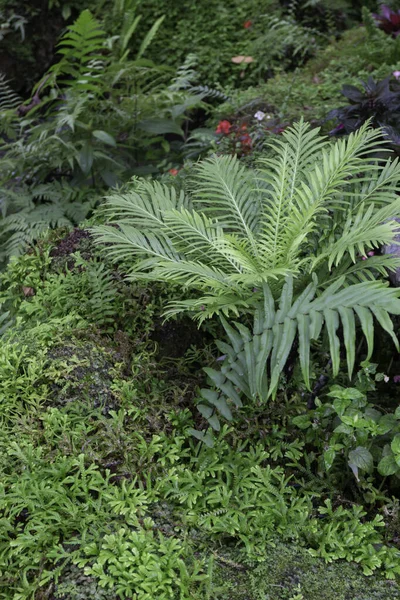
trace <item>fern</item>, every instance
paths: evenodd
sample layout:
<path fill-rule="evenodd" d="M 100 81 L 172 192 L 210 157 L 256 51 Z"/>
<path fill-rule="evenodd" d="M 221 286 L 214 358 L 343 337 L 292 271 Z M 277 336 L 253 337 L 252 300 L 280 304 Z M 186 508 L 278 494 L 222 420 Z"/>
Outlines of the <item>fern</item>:
<path fill-rule="evenodd" d="M 64 181 L 60 181 L 33 187 L 23 186 L 17 191 L 2 189 L 2 200 L 3 218 L 0 218 L 0 261 L 4 261 L 10 257 L 23 253 L 27 247 L 37 241 L 48 228 L 76 225 L 86 217 L 91 207 L 91 201 L 80 202 L 75 190 Z"/>
<path fill-rule="evenodd" d="M 9 83 L 6 79 L 6 76 L 2 73 L 0 73 L 0 111 L 15 110 L 22 102 L 21 97 L 10 87 Z"/>
<path fill-rule="evenodd" d="M 18 94 L 12 89 L 4 74 L 0 73 L 0 133 L 4 133 L 9 139 L 16 137 L 16 131 L 15 131 L 18 119 L 16 109 L 22 104 L 22 100 Z"/>
<path fill-rule="evenodd" d="M 105 41 L 105 34 L 97 21 L 92 15 L 89 10 L 85 9 L 80 15 L 76 21 L 70 26 L 58 45 L 58 53 L 64 57 L 49 70 L 53 74 L 57 80 L 60 76 L 68 76 L 69 80 L 60 80 L 61 82 L 80 90 L 97 93 L 101 91 L 102 87 L 99 81 L 101 74 L 101 70 L 103 63 L 103 59 L 100 53 Z"/>
<path fill-rule="evenodd" d="M 213 157 L 198 164 L 189 194 L 179 193 L 158 183 L 135 181 L 133 192 L 109 197 L 104 209 L 110 220 L 118 222 L 118 228 L 106 225 L 92 230 L 100 243 L 108 243 L 107 253 L 118 260 L 131 256 L 133 260 L 129 278 L 172 282 L 199 291 L 199 297 L 171 302 L 165 314 L 169 316 L 187 310 L 201 322 L 215 313 L 222 317 L 225 329 L 235 338 L 231 351 L 225 347 L 229 369 L 225 364 L 214 382 L 226 397 L 241 405 L 235 385 L 248 397 L 265 399 L 276 394 L 279 379 L 295 340 L 299 341 L 300 363 L 305 382 L 309 386 L 309 356 L 312 340 L 317 340 L 325 327 L 328 337 L 334 373 L 339 369 L 339 327 L 342 331 L 350 376 L 355 360 L 356 321 L 360 323 L 368 344 L 368 355 L 372 352 L 374 319 L 396 340 L 389 314 L 400 314 L 400 290 L 392 290 L 375 278 L 399 266 L 400 260 L 388 255 L 376 257 L 370 262 L 360 260 L 370 249 L 393 241 L 399 224 L 392 219 L 400 215 L 400 166 L 396 160 L 383 165 L 371 162 L 381 133 L 366 126 L 332 146 L 301 121 L 272 143 L 273 156 L 261 159 L 259 172 L 251 172 L 234 157 Z M 244 312 L 256 314 L 253 333 L 238 323 L 236 334 L 223 317 Z M 208 407 L 217 406 L 230 419 L 230 410 L 220 402 L 220 394 L 209 389 L 207 393 Z M 208 418 L 215 414 L 207 408 Z M 265 313 L 260 314 L 260 301 Z"/>
<path fill-rule="evenodd" d="M 252 330 L 240 323 L 235 323 L 233 327 L 222 317 L 222 322 L 230 343 L 217 342 L 218 348 L 226 357 L 220 372 L 210 368 L 204 369 L 217 390 L 202 389 L 200 393 L 201 399 L 198 409 L 216 430 L 220 428 L 217 412 L 227 419 L 232 421 L 229 400 L 239 408 L 243 405 L 238 391 L 252 401 L 266 401 L 270 395 L 275 395 L 281 375 L 293 346 L 294 340 L 298 338 L 298 353 L 303 378 L 308 388 L 310 387 L 310 347 L 312 340 L 318 340 L 324 327 L 328 338 L 334 376 L 338 375 L 340 363 L 340 341 L 338 335 L 339 326 L 342 330 L 349 375 L 351 377 L 354 367 L 356 351 L 355 347 L 356 317 L 360 321 L 363 334 L 367 341 L 369 361 L 373 350 L 374 340 L 373 318 L 377 320 L 392 338 L 399 352 L 399 344 L 395 335 L 389 313 L 400 314 L 399 292 L 379 281 L 358 283 L 343 289 L 343 278 L 327 287 L 321 296 L 317 296 L 317 281 L 312 282 L 296 300 L 293 296 L 293 279 L 288 277 L 284 286 L 277 307 L 268 285 L 263 284 L 264 301 L 256 305 Z"/>
<path fill-rule="evenodd" d="M 51 317 L 62 318 L 68 316 L 75 316 L 76 321 L 92 322 L 101 327 L 109 327 L 115 324 L 115 315 L 121 305 L 117 305 L 119 293 L 111 272 L 102 263 L 85 260 L 77 253 L 70 256 L 74 259 L 74 270 L 61 273 L 48 273 L 44 280 L 36 290 L 35 296 L 21 306 L 20 313 L 38 321 L 45 320 Z"/>

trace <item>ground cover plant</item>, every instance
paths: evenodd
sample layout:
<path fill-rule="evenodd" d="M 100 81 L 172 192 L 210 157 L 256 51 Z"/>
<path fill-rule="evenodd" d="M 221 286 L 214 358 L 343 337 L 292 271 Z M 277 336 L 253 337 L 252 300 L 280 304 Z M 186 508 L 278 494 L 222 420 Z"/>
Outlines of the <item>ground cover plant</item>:
<path fill-rule="evenodd" d="M 0 77 L 0 259 L 0 598 L 6 600 L 154 600 L 389 600 L 400 598 L 399 495 L 400 451 L 400 364 L 398 334 L 400 307 L 398 242 L 400 168 L 396 157 L 399 51 L 396 23 L 398 3 L 309 0 L 250 2 L 124 0 L 74 1 L 0 2 L 0 55 L 4 72 Z"/>

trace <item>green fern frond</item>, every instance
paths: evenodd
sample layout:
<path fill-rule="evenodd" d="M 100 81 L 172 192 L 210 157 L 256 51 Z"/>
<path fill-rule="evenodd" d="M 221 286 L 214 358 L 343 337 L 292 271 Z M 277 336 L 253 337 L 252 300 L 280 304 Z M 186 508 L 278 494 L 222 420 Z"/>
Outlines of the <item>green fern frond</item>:
<path fill-rule="evenodd" d="M 23 187 L 17 192 L 3 189 L 3 215 L 0 219 L 0 259 L 5 260 L 12 256 L 22 254 L 27 247 L 35 243 L 47 229 L 75 225 L 80 220 L 86 217 L 91 206 L 90 202 L 81 202 L 76 199 L 76 190 L 68 187 L 67 182 L 54 182 L 49 184 L 43 184 L 39 186 Z M 41 202 L 37 203 L 38 198 Z"/>
<path fill-rule="evenodd" d="M 390 335 L 397 346 L 390 314 L 400 314 L 400 291 L 391 289 L 375 278 L 398 266 L 400 260 L 389 256 L 360 260 L 369 249 L 394 242 L 400 215 L 400 201 L 397 194 L 400 183 L 400 165 L 398 161 L 377 164 L 373 158 L 381 133 L 364 126 L 347 138 L 332 145 L 301 121 L 272 143 L 273 157 L 262 160 L 258 172 L 250 171 L 234 157 L 213 157 L 198 164 L 186 194 L 178 195 L 157 183 L 135 181 L 133 191 L 124 195 L 114 194 L 108 198 L 105 210 L 113 224 L 92 229 L 99 242 L 109 244 L 106 253 L 117 260 L 133 259 L 129 278 L 172 282 L 197 291 L 198 297 L 170 302 L 166 314 L 170 316 L 186 310 L 201 322 L 215 314 L 220 316 L 231 344 L 220 344 L 220 350 L 229 357 L 220 374 L 213 373 L 215 386 L 228 385 L 230 398 L 236 385 L 246 397 L 266 399 L 276 393 L 280 377 L 294 344 L 298 341 L 300 366 L 306 385 L 310 384 L 309 366 L 311 345 L 325 330 L 334 372 L 338 372 L 340 357 L 339 329 L 343 333 L 349 376 L 354 369 L 356 325 L 360 327 L 367 341 L 369 357 L 372 353 L 374 320 Z M 233 328 L 225 318 L 233 314 L 256 314 L 253 331 L 238 322 Z M 207 414 L 213 402 L 229 415 L 220 393 L 208 395 Z M 261 290 L 264 296 L 264 305 L 259 307 Z"/>
<path fill-rule="evenodd" d="M 50 73 L 54 74 L 56 78 L 63 76 L 68 76 L 69 80 L 63 80 L 62 82 L 73 88 L 85 91 L 98 92 L 100 87 L 98 80 L 101 75 L 101 71 L 98 67 L 98 63 L 104 62 L 100 53 L 105 41 L 105 34 L 97 20 L 92 15 L 87 9 L 80 14 L 78 18 L 73 24 L 69 26 L 67 31 L 62 38 L 58 46 L 58 53 L 62 55 L 62 59 L 50 69 Z"/>
<path fill-rule="evenodd" d="M 13 90 L 6 79 L 6 75 L 0 72 L 0 111 L 14 110 L 22 104 L 22 100 L 20 96 Z"/>
<path fill-rule="evenodd" d="M 257 197 L 252 192 L 255 185 L 254 176 L 240 164 L 236 156 L 224 156 L 222 157 L 213 157 L 200 163 L 196 172 L 196 177 L 198 184 L 194 191 L 194 204 L 205 211 L 214 214 L 221 224 L 225 227 L 244 236 L 255 244 L 254 234 L 261 208 L 261 202 L 257 202 Z"/>
<path fill-rule="evenodd" d="M 265 302 L 257 304 L 252 330 L 240 323 L 235 323 L 233 327 L 222 317 L 222 322 L 230 343 L 218 342 L 218 348 L 226 357 L 221 370 L 204 369 L 217 390 L 201 390 L 202 406 L 213 408 L 211 412 L 203 408 L 201 413 L 214 417 L 216 410 L 227 419 L 230 403 L 241 406 L 241 394 L 252 400 L 258 399 L 265 402 L 271 395 L 275 396 L 281 374 L 289 357 L 295 337 L 298 337 L 298 354 L 304 381 L 309 389 L 310 383 L 310 346 L 312 341 L 320 338 L 325 327 L 328 336 L 334 376 L 339 373 L 341 344 L 337 332 L 342 328 L 349 378 L 352 373 L 355 361 L 355 344 L 356 320 L 359 321 L 368 346 L 368 360 L 373 350 L 374 340 L 374 329 L 373 320 L 376 319 L 392 338 L 399 351 L 399 346 L 389 314 L 400 314 L 400 291 L 377 281 L 358 283 L 341 290 L 343 279 L 333 283 L 318 298 L 316 281 L 310 284 L 296 299 L 293 295 L 293 279 L 287 278 L 278 304 L 275 301 L 266 283 L 263 289 Z"/>

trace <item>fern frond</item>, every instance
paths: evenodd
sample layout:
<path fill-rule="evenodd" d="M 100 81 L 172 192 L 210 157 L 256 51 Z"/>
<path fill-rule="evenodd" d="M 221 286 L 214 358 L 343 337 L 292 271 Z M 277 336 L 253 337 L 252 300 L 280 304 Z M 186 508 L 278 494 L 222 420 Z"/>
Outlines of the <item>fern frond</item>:
<path fill-rule="evenodd" d="M 85 9 L 74 23 L 70 25 L 58 45 L 58 53 L 62 55 L 62 59 L 50 69 L 50 73 L 54 74 L 56 78 L 67 75 L 70 79 L 61 81 L 69 86 L 82 91 L 100 92 L 101 87 L 98 80 L 102 73 L 99 66 L 104 62 L 100 53 L 105 41 L 105 34 L 97 20 L 94 18 L 89 10 Z"/>
<path fill-rule="evenodd" d="M 23 103 L 22 99 L 11 87 L 6 79 L 6 75 L 0 72 L 0 111 L 14 110 Z"/>
<path fill-rule="evenodd" d="M 196 171 L 196 180 L 200 183 L 194 192 L 194 203 L 204 209 L 205 213 L 212 212 L 220 221 L 223 226 L 246 237 L 255 249 L 255 240 L 254 233 L 258 223 L 258 219 L 261 208 L 261 201 L 254 193 L 255 182 L 252 176 L 238 161 L 237 156 L 225 156 L 221 157 L 213 157 L 200 163 Z"/>
<path fill-rule="evenodd" d="M 293 295 L 293 280 L 288 277 L 277 305 L 274 300 L 268 285 L 264 283 L 264 303 L 259 303 L 255 311 L 254 322 L 252 331 L 239 322 L 232 326 L 222 317 L 222 322 L 230 343 L 218 342 L 218 348 L 227 356 L 220 371 L 205 369 L 218 391 L 201 390 L 202 403 L 217 408 L 222 415 L 232 400 L 237 406 L 241 406 L 240 393 L 252 400 L 259 399 L 263 401 L 276 394 L 280 376 L 291 352 L 295 338 L 298 337 L 298 350 L 301 369 L 306 386 L 310 386 L 309 371 L 311 342 L 318 339 L 325 327 L 328 336 L 334 376 L 338 374 L 340 363 L 340 341 L 337 330 L 342 329 L 348 369 L 350 378 L 354 367 L 356 319 L 359 320 L 368 345 L 368 360 L 373 350 L 374 317 L 392 338 L 398 351 L 399 346 L 389 314 L 400 314 L 400 291 L 377 281 L 360 283 L 341 289 L 343 279 L 332 284 L 317 298 L 317 281 L 312 282 L 296 299 Z"/>
<path fill-rule="evenodd" d="M 330 269 L 333 265 L 338 266 L 345 254 L 349 255 L 354 263 L 357 259 L 357 254 L 361 257 L 366 256 L 368 251 L 392 242 L 399 230 L 399 223 L 393 220 L 393 216 L 400 214 L 400 198 L 376 211 L 373 203 L 367 209 L 362 203 L 356 213 L 350 213 L 344 223 L 343 229 L 337 240 L 327 246 L 316 259 L 316 262 L 323 260 L 328 260 L 328 268 Z"/>

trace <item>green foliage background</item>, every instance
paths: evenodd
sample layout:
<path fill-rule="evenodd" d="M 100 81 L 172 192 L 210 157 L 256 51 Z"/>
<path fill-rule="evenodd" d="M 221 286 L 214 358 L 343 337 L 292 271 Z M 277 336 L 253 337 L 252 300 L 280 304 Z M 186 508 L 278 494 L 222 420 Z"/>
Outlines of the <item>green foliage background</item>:
<path fill-rule="evenodd" d="M 399 327 L 395 301 L 378 313 L 382 327 L 375 327 L 375 351 L 372 356 L 373 325 L 354 328 L 347 313 L 325 315 L 328 330 L 310 341 L 303 323 L 299 362 L 297 340 L 275 324 L 266 327 L 284 340 L 274 347 L 274 389 L 255 388 L 252 369 L 260 351 L 260 272 L 244 281 L 238 298 L 231 293 L 229 305 L 222 305 L 223 321 L 203 318 L 212 314 L 197 294 L 195 276 L 158 277 L 163 253 L 186 254 L 199 267 L 193 230 L 172 233 L 173 199 L 186 197 L 185 223 L 213 241 L 220 224 L 202 213 L 212 209 L 224 223 L 224 247 L 231 250 L 230 260 L 247 264 L 249 236 L 234 241 L 231 214 L 216 187 L 228 187 L 230 202 L 239 196 L 248 215 L 255 211 L 254 168 L 261 154 L 268 168 L 258 186 L 272 189 L 269 199 L 275 226 L 284 212 L 280 240 L 292 239 L 294 200 L 290 168 L 301 152 L 284 148 L 282 132 L 300 116 L 328 132 L 327 113 L 345 100 L 339 95 L 343 84 L 388 76 L 399 68 L 400 41 L 377 30 L 369 11 L 378 9 L 376 2 L 275 1 L 103 0 L 87 2 L 47 0 L 0 2 L 0 61 L 5 72 L 0 78 L 1 149 L 0 286 L 0 599 L 4 600 L 102 599 L 151 600 L 386 600 L 400 598 L 398 473 L 400 462 L 398 356 L 388 343 Z M 322 288 L 332 291 L 332 265 L 358 270 L 357 285 L 371 286 L 366 312 L 376 310 L 374 290 L 396 299 L 398 291 L 386 287 L 387 268 L 397 266 L 396 260 L 379 254 L 362 263 L 361 256 L 393 238 L 398 199 L 397 164 L 388 162 L 379 185 L 365 162 L 343 160 L 343 170 L 333 168 L 357 138 L 359 154 L 375 154 L 379 132 L 362 132 L 318 156 L 312 178 L 306 156 L 297 190 L 328 188 L 327 210 L 289 267 L 282 261 L 278 278 L 271 281 L 270 297 L 281 315 L 292 299 L 287 275 L 296 276 L 294 294 L 313 284 L 307 261 L 323 252 L 328 256 L 318 274 Z M 130 203 L 156 205 L 169 229 L 151 238 L 159 261 L 141 263 L 142 274 L 124 245 L 113 262 L 110 245 L 101 251 L 90 233 L 96 229 L 122 239 L 115 219 L 127 227 L 127 245 L 150 239 L 142 212 L 133 232 L 125 211 Z M 366 191 L 360 185 L 380 188 L 366 214 L 340 213 L 342 186 L 351 186 L 350 205 Z M 164 323 L 163 315 L 172 298 L 178 308 L 196 307 L 201 328 L 184 315 Z M 346 241 L 346 233 L 363 218 L 363 236 Z M 255 57 L 246 67 L 231 62 L 238 54 Z M 199 290 L 220 301 L 206 277 Z M 341 294 L 350 294 L 355 275 L 352 270 Z M 304 153 L 318 145 L 312 129 Z M 109 197 L 106 210 L 96 211 L 105 194 Z M 210 269 L 222 266 L 207 253 Z M 342 335 L 349 361 L 339 351 Z M 362 368 L 352 374 L 355 357 Z M 193 163 L 212 154 L 226 155 Z M 390 206 L 384 214 L 375 202 Z M 229 310 L 237 311 L 233 328 Z M 367 182 L 359 181 L 361 167 Z"/>

